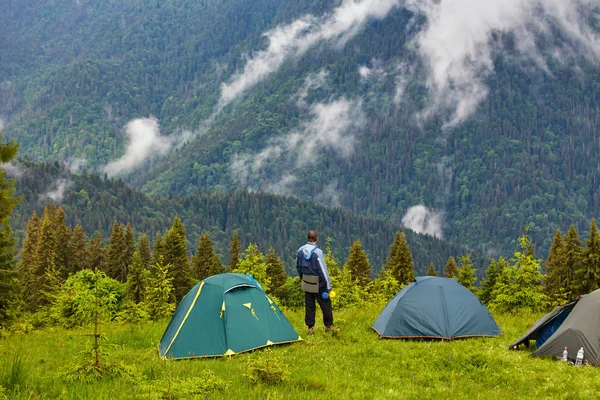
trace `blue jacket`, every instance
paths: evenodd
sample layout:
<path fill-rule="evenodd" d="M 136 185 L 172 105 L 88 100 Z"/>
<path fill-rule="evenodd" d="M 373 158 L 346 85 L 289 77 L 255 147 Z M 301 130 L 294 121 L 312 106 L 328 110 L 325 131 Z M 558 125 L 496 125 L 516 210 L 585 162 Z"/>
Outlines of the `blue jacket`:
<path fill-rule="evenodd" d="M 297 255 L 297 264 L 296 266 L 298 274 L 302 279 L 303 274 L 319 276 L 319 291 L 322 292 L 331 290 L 331 284 L 323 253 L 317 246 L 317 245 L 310 242 L 299 248 Z"/>

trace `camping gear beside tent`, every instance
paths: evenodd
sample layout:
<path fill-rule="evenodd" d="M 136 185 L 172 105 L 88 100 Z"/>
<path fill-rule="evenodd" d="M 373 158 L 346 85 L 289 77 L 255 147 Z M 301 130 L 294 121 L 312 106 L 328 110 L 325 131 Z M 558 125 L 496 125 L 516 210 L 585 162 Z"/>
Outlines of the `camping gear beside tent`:
<path fill-rule="evenodd" d="M 585 295 L 572 302 L 557 308 L 536 322 L 533 326 L 525 335 L 509 346 L 510 349 L 515 349 L 521 344 L 526 343 L 531 339 L 536 339 L 536 344 L 539 343 L 538 347 L 530 356 L 555 356 L 560 358 L 565 347 L 568 347 L 569 359 L 574 361 L 577 350 L 583 347 L 585 359 L 589 364 L 598 366 L 600 359 L 600 289 Z M 546 340 L 540 343 L 540 337 L 544 337 L 545 331 L 553 331 Z"/>
<path fill-rule="evenodd" d="M 372 327 L 383 338 L 425 338 L 450 339 L 479 336 L 497 336 L 501 334 L 500 329 L 486 307 L 473 293 L 458 283 L 456 279 L 430 276 L 416 277 L 415 281 L 405 287 L 388 303 L 375 322 Z"/>
<path fill-rule="evenodd" d="M 302 340 L 279 308 L 253 280 L 242 274 L 228 273 L 212 276 L 200 282 L 189 291 L 178 306 L 159 344 L 159 353 L 162 358 L 175 359 L 232 355 L 237 353 L 271 345 L 292 342 Z"/>

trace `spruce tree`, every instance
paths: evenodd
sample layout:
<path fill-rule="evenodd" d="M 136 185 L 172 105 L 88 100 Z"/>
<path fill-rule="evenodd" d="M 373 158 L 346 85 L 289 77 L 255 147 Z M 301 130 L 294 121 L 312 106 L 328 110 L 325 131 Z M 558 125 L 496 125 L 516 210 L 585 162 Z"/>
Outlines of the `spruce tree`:
<path fill-rule="evenodd" d="M 21 286 L 21 297 L 27 309 L 29 303 L 32 301 L 32 297 L 36 294 L 34 288 L 36 284 L 36 274 L 35 267 L 36 253 L 41 231 L 42 221 L 34 210 L 33 214 L 28 223 L 19 265 L 19 275 Z"/>
<path fill-rule="evenodd" d="M 150 271 L 151 269 L 150 267 L 152 263 L 152 255 L 150 247 L 150 243 L 148 238 L 146 234 L 143 234 L 140 238 L 139 242 L 138 251 L 142 260 L 142 264 L 146 270 Z"/>
<path fill-rule="evenodd" d="M 125 250 L 125 258 L 124 258 L 126 269 L 127 270 L 130 266 L 133 260 L 133 254 L 136 250 L 135 237 L 132 229 L 130 223 L 127 223 L 125 230 L 124 236 Z"/>
<path fill-rule="evenodd" d="M 160 232 L 156 232 L 156 234 L 153 248 L 152 263 L 152 268 L 154 268 L 162 257 L 164 261 L 164 259 L 166 255 L 165 252 L 165 241 Z"/>
<path fill-rule="evenodd" d="M 400 285 L 405 285 L 413 281 L 415 277 L 412 254 L 407 242 L 404 232 L 397 232 L 394 241 L 389 250 L 389 255 L 383 268 L 391 270 L 392 276 L 397 280 Z"/>
<path fill-rule="evenodd" d="M 592 218 L 588 238 L 585 240 L 586 246 L 582 253 L 582 261 L 579 267 L 575 272 L 575 278 L 573 288 L 573 295 L 581 295 L 589 293 L 599 288 L 600 286 L 600 235 L 596 224 L 596 220 Z"/>
<path fill-rule="evenodd" d="M 100 232 L 98 230 L 95 237 L 91 239 L 88 248 L 86 268 L 94 271 L 98 270 L 106 272 L 107 268 L 105 258 L 106 260 L 106 252 L 105 245 L 104 241 Z"/>
<path fill-rule="evenodd" d="M 54 221 L 56 241 L 57 246 L 56 249 L 56 258 L 54 263 L 57 270 L 60 274 L 62 280 L 64 281 L 72 271 L 71 262 L 70 246 L 71 232 L 69 227 L 65 223 L 65 212 L 61 205 L 57 210 Z"/>
<path fill-rule="evenodd" d="M 371 266 L 367 254 L 362 248 L 360 240 L 356 240 L 351 247 L 349 251 L 349 255 L 344 265 L 344 271 L 348 271 L 354 283 L 361 287 L 365 287 L 371 280 Z"/>
<path fill-rule="evenodd" d="M 203 233 L 200 238 L 196 254 L 192 259 L 192 276 L 195 280 L 199 281 L 211 276 L 225 272 L 225 269 L 218 258 L 213 249 L 213 245 L 207 233 Z"/>
<path fill-rule="evenodd" d="M 56 266 L 56 251 L 57 245 L 55 231 L 55 213 L 51 212 L 45 212 L 40 233 L 40 237 L 37 244 L 34 265 L 34 272 L 35 278 L 31 287 L 32 293 L 30 302 L 26 305 L 26 309 L 34 311 L 39 307 L 48 305 L 51 303 L 56 292 L 57 287 L 60 283 L 60 272 Z"/>
<path fill-rule="evenodd" d="M 285 284 L 287 277 L 283 261 L 277 256 L 273 247 L 270 247 L 267 255 L 265 260 L 267 265 L 267 269 L 266 272 L 271 284 L 269 294 L 274 294 L 281 287 Z"/>
<path fill-rule="evenodd" d="M 12 229 L 10 225 L 10 217 L 13 209 L 21 199 L 13 197 L 14 191 L 14 180 L 8 180 L 5 171 L 0 168 L 0 325 L 3 325 L 10 318 L 12 305 L 16 302 L 19 294 L 18 275 L 16 270 L 15 251 L 16 240 L 12 235 Z M 16 155 L 19 147 L 13 142 L 9 142 L 5 144 L 0 144 L 0 162 L 6 163 L 12 160 Z"/>
<path fill-rule="evenodd" d="M 563 269 L 560 275 L 560 280 L 559 284 L 561 288 L 563 288 L 565 295 L 569 300 L 574 300 L 578 294 L 576 291 L 579 286 L 579 283 L 575 281 L 575 272 L 580 268 L 582 261 L 582 254 L 583 252 L 582 245 L 574 225 L 571 225 L 568 233 L 566 237 L 564 237 L 562 250 L 560 254 L 562 261 L 560 263 Z"/>
<path fill-rule="evenodd" d="M 85 268 L 88 262 L 87 257 L 87 253 L 88 251 L 86 235 L 81 225 L 77 224 L 73 230 L 69 244 L 70 248 L 70 269 L 69 273 L 73 274 Z"/>
<path fill-rule="evenodd" d="M 326 250 L 324 256 L 325 261 L 330 277 L 334 279 L 341 275 L 342 271 L 339 262 L 333 253 L 331 249 L 331 238 L 327 236 L 326 241 Z"/>
<path fill-rule="evenodd" d="M 268 293 L 270 292 L 271 284 L 270 278 L 267 274 L 267 265 L 264 254 L 259 249 L 257 245 L 250 243 L 250 244 L 244 253 L 244 257 L 239 262 L 236 269 L 231 272 L 235 273 L 250 274 L 261 286 L 264 291 Z"/>
<path fill-rule="evenodd" d="M 444 276 L 450 278 L 457 278 L 459 273 L 459 269 L 458 268 L 455 260 L 454 257 L 450 256 L 445 266 L 444 271 Z"/>
<path fill-rule="evenodd" d="M 461 267 L 459 271 L 458 278 L 457 278 L 459 283 L 471 291 L 475 293 L 476 292 L 476 288 L 474 284 L 477 279 L 475 276 L 475 270 L 472 265 L 469 253 L 468 252 L 465 256 L 461 257 Z"/>
<path fill-rule="evenodd" d="M 230 249 L 229 253 L 230 257 L 230 261 L 228 267 L 228 271 L 232 271 L 236 269 L 238 264 L 240 260 L 240 255 L 241 251 L 240 244 L 237 231 L 232 232 L 232 239 L 230 245 Z"/>
<path fill-rule="evenodd" d="M 432 262 L 431 262 L 426 274 L 428 276 L 438 276 L 438 275 L 434 266 Z"/>
<path fill-rule="evenodd" d="M 482 281 L 479 294 L 479 297 L 482 302 L 486 304 L 490 303 L 493 299 L 492 294 L 499 278 L 502 274 L 504 270 L 509 267 L 508 261 L 504 257 L 500 257 L 498 260 L 492 259 L 486 270 L 486 278 Z"/>
<path fill-rule="evenodd" d="M 126 249 L 125 242 L 125 238 L 122 225 L 115 219 L 113 225 L 106 254 L 107 274 L 109 277 L 123 283 L 127 280 Z"/>
<path fill-rule="evenodd" d="M 175 302 L 178 304 L 191 288 L 193 283 L 190 271 L 190 264 L 186 244 L 186 234 L 184 226 L 178 216 L 175 215 L 172 226 L 165 235 L 164 262 L 171 265 L 169 272 L 172 279 L 174 290 Z"/>
<path fill-rule="evenodd" d="M 145 266 L 139 253 L 135 251 L 132 257 L 132 263 L 128 271 L 127 284 L 126 282 L 127 292 L 127 297 L 137 303 L 141 303 L 145 298 L 148 281 L 150 277 L 148 271 Z"/>
<path fill-rule="evenodd" d="M 564 242 L 560 230 L 557 230 L 550 248 L 545 265 L 545 269 L 546 275 L 542 278 L 545 284 L 544 291 L 551 301 L 557 304 L 562 303 L 566 300 L 565 295 L 565 289 L 562 284 L 565 271 L 565 264 L 562 256 L 564 253 Z"/>
<path fill-rule="evenodd" d="M 151 319 L 155 321 L 164 318 L 169 317 L 175 309 L 175 305 L 171 301 L 173 298 L 173 290 L 172 279 L 169 273 L 170 265 L 165 263 L 160 255 L 153 268 L 157 273 L 149 279 L 146 292 L 146 305 Z"/>

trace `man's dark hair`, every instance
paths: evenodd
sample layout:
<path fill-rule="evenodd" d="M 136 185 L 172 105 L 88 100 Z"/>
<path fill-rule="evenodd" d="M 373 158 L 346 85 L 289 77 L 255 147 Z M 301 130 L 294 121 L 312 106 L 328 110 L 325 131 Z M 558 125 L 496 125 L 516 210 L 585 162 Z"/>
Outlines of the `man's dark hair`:
<path fill-rule="evenodd" d="M 308 233 L 307 238 L 309 242 L 316 242 L 318 238 L 318 235 L 316 231 L 314 230 L 310 230 Z"/>

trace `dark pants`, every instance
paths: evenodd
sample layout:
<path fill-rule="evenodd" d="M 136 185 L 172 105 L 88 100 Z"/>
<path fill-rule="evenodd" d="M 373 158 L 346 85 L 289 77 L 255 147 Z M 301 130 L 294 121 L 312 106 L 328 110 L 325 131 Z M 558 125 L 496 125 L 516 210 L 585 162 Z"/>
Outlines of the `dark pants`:
<path fill-rule="evenodd" d="M 323 314 L 323 321 L 325 326 L 327 327 L 333 324 L 333 318 L 332 307 L 330 298 L 323 299 L 320 293 L 311 293 L 305 292 L 305 322 L 307 327 L 311 328 L 315 325 L 315 321 L 316 307 L 315 300 L 318 302 L 320 307 Z"/>

